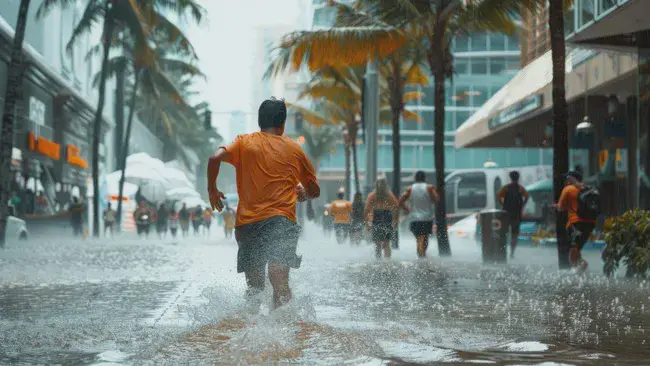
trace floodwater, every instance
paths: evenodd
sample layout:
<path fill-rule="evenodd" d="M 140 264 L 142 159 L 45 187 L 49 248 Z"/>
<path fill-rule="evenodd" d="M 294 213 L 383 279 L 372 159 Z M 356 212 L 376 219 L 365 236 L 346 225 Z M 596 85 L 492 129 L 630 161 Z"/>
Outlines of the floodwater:
<path fill-rule="evenodd" d="M 215 234 L 215 239 L 192 238 L 174 243 L 170 239 L 30 242 L 0 251 L 0 364 L 68 364 L 119 365 L 146 364 L 328 364 L 371 365 L 394 364 L 467 364 L 632 365 L 647 364 L 650 359 L 650 312 L 650 284 L 641 280 L 605 279 L 597 251 L 584 254 L 591 264 L 585 277 L 557 270 L 557 253 L 551 249 L 519 247 L 516 259 L 506 266 L 480 264 L 480 248 L 470 240 L 452 242 L 453 258 L 439 259 L 435 242 L 429 249 L 430 260 L 416 260 L 414 240 L 405 233 L 391 260 L 375 260 L 372 246 L 340 245 L 324 237 L 317 228 L 309 227 L 299 249 L 303 255 L 303 268 L 292 272 L 293 304 L 275 312 L 269 311 L 270 292 L 264 293 L 264 303 L 258 315 L 247 313 L 242 297 L 245 288 L 243 276 L 235 273 L 236 244 Z"/>

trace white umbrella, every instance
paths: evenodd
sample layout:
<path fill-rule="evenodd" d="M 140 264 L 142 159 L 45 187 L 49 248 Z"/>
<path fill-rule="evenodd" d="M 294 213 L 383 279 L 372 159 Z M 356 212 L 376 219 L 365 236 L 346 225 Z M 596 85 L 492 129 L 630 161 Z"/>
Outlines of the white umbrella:
<path fill-rule="evenodd" d="M 137 185 L 140 189 L 143 196 L 148 200 L 152 202 L 161 202 L 165 200 L 165 193 L 168 189 L 168 183 L 164 177 L 154 169 L 149 168 L 148 170 L 146 166 L 133 167 L 135 166 L 127 166 L 125 173 L 125 180 L 130 183 Z M 119 179 L 122 171 L 115 171 L 107 176 L 107 180 Z"/>
<path fill-rule="evenodd" d="M 189 180 L 184 172 L 178 169 L 169 167 L 165 167 L 163 170 L 163 175 L 167 180 L 172 188 L 182 188 L 184 187 L 189 188 L 193 188 L 194 186 Z"/>
<path fill-rule="evenodd" d="M 117 179 L 106 179 L 106 193 L 109 197 L 112 196 L 119 196 L 119 178 Z M 123 193 L 123 197 L 130 197 L 135 195 L 138 189 L 138 186 L 134 184 L 125 181 L 124 186 Z"/>
<path fill-rule="evenodd" d="M 191 197 L 195 197 L 200 198 L 200 194 L 195 190 L 191 188 L 187 187 L 179 187 L 181 188 L 176 188 L 166 191 L 166 198 L 171 201 L 180 200 Z"/>
<path fill-rule="evenodd" d="M 145 153 L 137 153 L 131 155 L 127 157 L 126 164 L 127 169 L 132 168 L 151 170 L 155 171 L 162 176 L 164 176 L 164 171 L 165 167 L 164 163 L 160 160 L 152 157 Z"/>

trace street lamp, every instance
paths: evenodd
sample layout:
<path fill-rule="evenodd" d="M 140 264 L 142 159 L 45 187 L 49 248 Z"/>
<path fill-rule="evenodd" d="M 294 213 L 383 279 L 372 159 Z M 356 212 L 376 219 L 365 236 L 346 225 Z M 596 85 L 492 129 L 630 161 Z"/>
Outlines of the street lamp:
<path fill-rule="evenodd" d="M 594 127 L 592 123 L 589 120 L 588 116 L 584 116 L 583 121 L 581 122 L 577 125 L 575 130 L 577 134 L 588 133 L 592 132 Z"/>

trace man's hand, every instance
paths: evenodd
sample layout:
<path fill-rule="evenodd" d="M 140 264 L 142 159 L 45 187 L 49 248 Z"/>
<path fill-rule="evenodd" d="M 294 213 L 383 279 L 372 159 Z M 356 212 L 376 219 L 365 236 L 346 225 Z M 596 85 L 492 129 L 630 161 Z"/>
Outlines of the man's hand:
<path fill-rule="evenodd" d="M 303 185 L 299 183 L 296 187 L 296 193 L 298 202 L 303 202 L 307 201 L 309 197 L 308 196 L 306 191 Z"/>
<path fill-rule="evenodd" d="M 208 190 L 210 203 L 211 205 L 212 210 L 216 210 L 220 212 L 222 211 L 224 206 L 222 200 L 225 199 L 225 195 L 217 189 L 215 187 L 214 189 L 210 189 Z"/>

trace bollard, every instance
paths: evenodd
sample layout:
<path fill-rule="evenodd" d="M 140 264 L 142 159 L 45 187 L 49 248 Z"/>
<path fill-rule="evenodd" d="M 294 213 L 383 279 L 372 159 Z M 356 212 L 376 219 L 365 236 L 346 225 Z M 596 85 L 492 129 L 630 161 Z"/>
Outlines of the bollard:
<path fill-rule="evenodd" d="M 479 213 L 479 220 L 481 228 L 482 258 L 484 263 L 507 263 L 507 243 L 506 226 L 507 212 L 500 210 L 486 210 Z"/>

